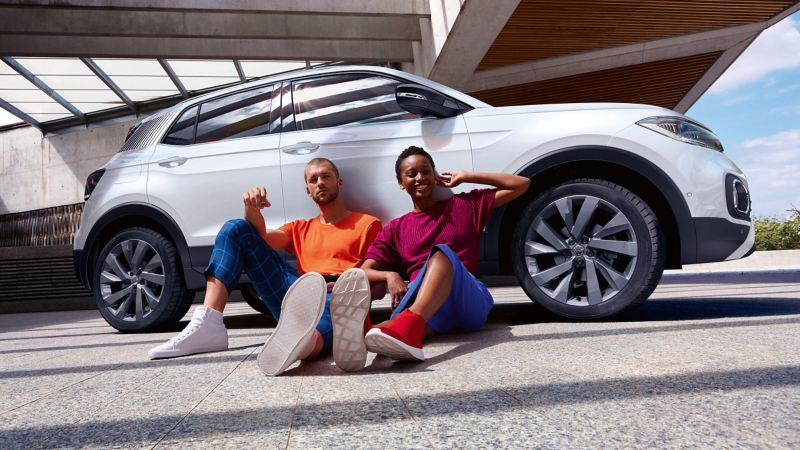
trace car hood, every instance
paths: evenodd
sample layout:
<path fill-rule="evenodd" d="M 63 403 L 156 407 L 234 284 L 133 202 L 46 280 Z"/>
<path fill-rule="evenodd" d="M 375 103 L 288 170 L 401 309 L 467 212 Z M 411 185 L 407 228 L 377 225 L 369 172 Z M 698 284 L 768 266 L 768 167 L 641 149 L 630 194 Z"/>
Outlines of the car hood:
<path fill-rule="evenodd" d="M 674 111 L 664 108 L 651 105 L 626 103 L 565 103 L 563 104 L 555 104 L 533 105 L 499 107 L 477 108 L 467 113 L 471 116 L 503 115 L 514 114 L 523 114 L 575 111 L 600 110 L 647 110 L 660 115 L 682 115 Z"/>

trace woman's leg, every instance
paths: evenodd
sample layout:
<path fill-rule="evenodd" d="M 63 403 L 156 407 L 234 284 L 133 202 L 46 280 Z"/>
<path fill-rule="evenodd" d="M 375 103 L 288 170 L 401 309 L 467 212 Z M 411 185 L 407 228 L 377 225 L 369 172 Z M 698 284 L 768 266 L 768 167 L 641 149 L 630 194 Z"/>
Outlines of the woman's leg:
<path fill-rule="evenodd" d="M 409 289 L 398 307 L 393 311 L 392 319 L 369 331 L 365 339 L 369 350 L 398 359 L 424 360 L 424 355 L 422 351 L 423 339 L 433 334 L 459 330 L 473 331 L 482 327 L 493 304 L 491 296 L 485 286 L 472 275 L 449 247 L 445 245 L 437 245 L 431 252 L 428 260 L 421 270 L 421 274 L 409 285 Z"/>
<path fill-rule="evenodd" d="M 432 317 L 441 307 L 450 295 L 453 275 L 453 267 L 447 256 L 438 249 L 434 249 L 432 255 L 428 260 L 425 270 L 423 274 L 423 279 L 418 291 L 416 299 L 409 309 L 423 317 L 426 321 Z"/>

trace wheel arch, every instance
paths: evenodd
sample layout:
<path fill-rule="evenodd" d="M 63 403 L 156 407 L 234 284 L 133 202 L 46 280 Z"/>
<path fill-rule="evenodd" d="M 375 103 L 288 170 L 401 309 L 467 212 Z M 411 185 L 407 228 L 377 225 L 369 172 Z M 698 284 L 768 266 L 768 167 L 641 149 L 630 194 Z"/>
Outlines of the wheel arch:
<path fill-rule="evenodd" d="M 141 203 L 126 203 L 115 207 L 107 212 L 96 222 L 87 235 L 86 242 L 90 244 L 83 251 L 83 261 L 79 262 L 78 270 L 81 279 L 87 288 L 92 289 L 92 279 L 90 271 L 101 249 L 115 234 L 124 229 L 134 227 L 142 227 L 149 228 L 162 234 L 175 245 L 183 268 L 184 281 L 187 288 L 191 288 L 199 283 L 202 284 L 203 280 L 195 279 L 203 276 L 192 269 L 190 254 L 185 238 L 179 227 L 167 213 L 155 206 Z"/>
<path fill-rule="evenodd" d="M 657 215 L 667 242 L 667 268 L 680 268 L 682 264 L 693 263 L 696 258 L 696 236 L 690 212 L 681 192 L 670 178 L 658 167 L 640 156 L 617 148 L 602 146 L 582 146 L 566 148 L 550 154 L 525 166 L 516 173 L 532 179 L 531 188 L 522 196 L 494 213 L 487 224 L 482 242 L 483 273 L 513 273 L 510 255 L 511 238 L 514 227 L 524 208 L 532 198 L 547 189 L 572 179 L 581 178 L 602 178 L 627 188 L 643 199 Z"/>

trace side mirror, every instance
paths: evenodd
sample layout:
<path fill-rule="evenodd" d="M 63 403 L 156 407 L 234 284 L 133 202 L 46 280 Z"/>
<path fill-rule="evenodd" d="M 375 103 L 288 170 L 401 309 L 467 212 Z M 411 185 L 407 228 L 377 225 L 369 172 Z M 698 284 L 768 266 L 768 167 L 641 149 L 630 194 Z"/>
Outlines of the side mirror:
<path fill-rule="evenodd" d="M 455 101 L 433 90 L 421 85 L 413 84 L 401 84 L 396 87 L 395 94 L 397 103 L 405 110 L 411 113 L 423 116 L 452 117 L 461 113 L 459 106 Z"/>

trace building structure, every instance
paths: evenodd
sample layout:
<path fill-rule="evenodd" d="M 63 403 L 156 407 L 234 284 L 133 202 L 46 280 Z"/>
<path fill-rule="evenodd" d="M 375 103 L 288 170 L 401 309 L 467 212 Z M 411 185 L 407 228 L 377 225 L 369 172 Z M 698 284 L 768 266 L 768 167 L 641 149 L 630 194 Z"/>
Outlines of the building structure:
<path fill-rule="evenodd" d="M 196 95 L 272 73 L 319 64 L 348 63 L 388 65 L 421 75 L 468 93 L 492 105 L 609 101 L 653 104 L 685 112 L 763 30 L 800 9 L 800 0 L 583 0 L 560 2 L 549 0 L 297 0 L 193 0 L 0 0 L 0 293 L 0 310 L 36 310 L 31 301 L 52 298 L 65 305 L 64 298 L 83 295 L 84 306 L 93 303 L 72 275 L 69 248 L 82 208 L 84 183 L 88 174 L 103 164 L 122 146 L 128 129 L 147 115 Z"/>

